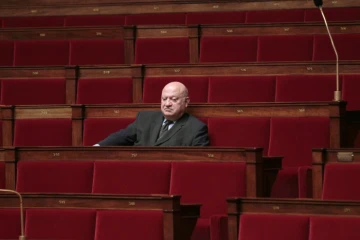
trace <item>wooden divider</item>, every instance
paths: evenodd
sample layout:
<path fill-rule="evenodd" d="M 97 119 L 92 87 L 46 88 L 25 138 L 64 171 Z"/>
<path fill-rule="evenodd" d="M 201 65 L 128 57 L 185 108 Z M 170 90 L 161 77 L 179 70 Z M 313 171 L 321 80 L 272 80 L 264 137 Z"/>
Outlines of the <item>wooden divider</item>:
<path fill-rule="evenodd" d="M 261 0 L 257 1 L 233 1 L 217 2 L 197 0 L 192 2 L 184 1 L 177 2 L 161 0 L 154 3 L 148 0 L 136 1 L 127 0 L 123 2 L 119 2 L 115 0 L 111 0 L 104 2 L 100 0 L 92 0 L 88 1 L 76 0 L 55 0 L 54 2 L 46 0 L 30 0 L 26 1 L 16 0 L 5 0 L 1 2 L 0 16 L 4 17 L 11 16 L 56 16 L 79 15 L 91 15 L 126 14 L 155 13 L 199 12 L 215 12 L 238 11 L 261 10 L 294 9 L 315 8 L 312 1 L 299 0 L 293 1 L 281 0 L 283 1 L 265 1 Z M 359 0 L 339 0 L 337 1 L 331 1 L 327 2 L 327 7 L 353 7 L 360 6 Z"/>
<path fill-rule="evenodd" d="M 239 231 L 239 219 L 242 214 L 258 214 L 262 213 L 271 214 L 294 214 L 298 215 L 300 214 L 313 215 L 356 216 L 360 216 L 360 202 L 342 201 L 328 201 L 305 199 L 298 200 L 296 199 L 283 199 L 249 198 L 232 198 L 228 200 L 228 218 L 229 240 L 237 240 Z"/>
<path fill-rule="evenodd" d="M 192 232 L 200 215 L 200 209 L 201 205 L 197 204 L 188 204 L 184 205 L 180 204 L 180 196 L 160 195 L 153 196 L 151 195 L 97 195 L 55 194 L 57 195 L 47 194 L 43 195 L 39 194 L 22 194 L 23 200 L 23 205 L 24 209 L 39 208 L 63 209 L 61 208 L 84 209 L 111 210 L 134 210 L 138 211 L 145 210 L 157 210 L 163 212 L 163 232 L 164 240 L 190 240 Z M 19 200 L 17 196 L 9 195 L 0 195 L 0 208 L 17 208 L 19 205 Z"/>

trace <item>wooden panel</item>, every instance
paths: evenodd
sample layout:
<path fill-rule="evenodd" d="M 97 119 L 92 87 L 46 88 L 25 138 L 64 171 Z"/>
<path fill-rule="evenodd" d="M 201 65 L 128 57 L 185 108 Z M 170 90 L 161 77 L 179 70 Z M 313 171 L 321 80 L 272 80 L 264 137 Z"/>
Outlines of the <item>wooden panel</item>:
<path fill-rule="evenodd" d="M 333 106 L 340 108 L 346 108 L 343 102 L 338 103 L 336 102 L 321 102 L 317 103 L 313 102 L 303 103 L 290 103 L 258 103 L 236 104 L 190 104 L 186 111 L 198 117 L 300 117 L 317 116 L 330 117 L 330 107 Z M 157 111 L 155 110 L 160 110 L 160 105 L 148 104 L 129 104 L 125 105 L 119 105 L 85 106 L 84 118 L 134 118 L 139 111 L 149 110 Z"/>
<path fill-rule="evenodd" d="M 292 24 L 282 23 L 283 24 L 260 25 L 249 25 L 227 26 L 201 26 L 201 37 L 214 36 L 239 36 L 254 35 L 258 36 L 267 35 L 302 35 L 306 34 L 310 35 L 317 34 L 327 34 L 327 31 L 323 23 Z M 330 23 L 329 28 L 331 33 L 333 34 L 360 33 L 360 25 L 351 23 Z"/>
<path fill-rule="evenodd" d="M 144 77 L 181 76 L 240 76 L 263 75 L 272 75 L 277 76 L 295 74 L 320 74 L 324 75 L 329 74 L 336 74 L 336 69 L 333 63 L 300 62 L 298 63 L 273 63 L 269 63 L 231 64 L 207 64 L 198 65 L 194 64 L 188 65 L 163 65 L 153 66 L 149 65 L 145 66 L 145 70 Z M 360 62 L 341 62 L 339 65 L 339 71 L 343 74 L 360 73 L 359 66 Z"/>
<path fill-rule="evenodd" d="M 187 2 L 172 2 L 161 0 L 154 3 L 147 0 L 139 2 L 126 2 L 122 3 L 114 2 L 116 0 L 111 0 L 104 2 L 100 0 L 85 1 L 81 1 L 57 0 L 58 5 L 63 3 L 63 6 L 57 6 L 52 2 L 45 0 L 21 1 L 23 5 L 19 4 L 19 0 L 14 1 L 9 0 L 0 3 L 4 6 L 9 6 L 0 8 L 0 16 L 51 16 L 82 15 L 115 14 L 128 14 L 151 13 L 163 13 L 192 12 L 212 12 L 235 11 L 267 10 L 286 9 L 294 9 L 315 8 L 312 1 L 299 0 L 295 1 L 232 1 L 209 3 L 205 1 Z M 353 7 L 360 6 L 360 2 L 356 0 L 339 0 L 326 2 L 326 7 Z"/>
<path fill-rule="evenodd" d="M 15 28 L 11 29 L 4 29 L 0 31 L 0 40 L 59 40 L 82 39 L 113 39 L 115 38 L 120 39 L 124 39 L 124 31 L 123 27 L 98 27 L 86 28 L 81 27 L 77 28 L 25 28 L 19 29 Z"/>

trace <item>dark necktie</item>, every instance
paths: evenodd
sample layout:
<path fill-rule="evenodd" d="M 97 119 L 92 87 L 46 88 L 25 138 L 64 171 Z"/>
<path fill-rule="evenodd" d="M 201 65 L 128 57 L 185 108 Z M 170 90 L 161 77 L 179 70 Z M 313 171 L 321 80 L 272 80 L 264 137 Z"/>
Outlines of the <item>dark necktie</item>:
<path fill-rule="evenodd" d="M 163 124 L 161 129 L 159 135 L 158 139 L 162 138 L 169 129 L 169 125 L 173 123 L 173 121 L 165 120 L 164 124 Z"/>

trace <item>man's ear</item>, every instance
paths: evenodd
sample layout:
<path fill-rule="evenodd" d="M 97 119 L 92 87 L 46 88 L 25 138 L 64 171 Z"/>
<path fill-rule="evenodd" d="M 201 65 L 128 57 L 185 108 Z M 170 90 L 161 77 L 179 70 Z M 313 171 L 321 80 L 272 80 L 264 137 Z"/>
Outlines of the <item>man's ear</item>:
<path fill-rule="evenodd" d="M 190 102 L 190 98 L 188 97 L 186 97 L 185 100 L 185 106 L 187 107 Z"/>

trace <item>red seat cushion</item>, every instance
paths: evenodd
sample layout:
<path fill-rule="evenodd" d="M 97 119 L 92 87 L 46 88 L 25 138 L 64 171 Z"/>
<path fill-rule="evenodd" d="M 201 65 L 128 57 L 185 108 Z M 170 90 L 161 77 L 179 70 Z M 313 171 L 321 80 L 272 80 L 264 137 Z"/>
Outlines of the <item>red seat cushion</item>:
<path fill-rule="evenodd" d="M 91 193 L 93 178 L 93 162 L 88 161 L 84 162 L 78 161 L 52 161 L 20 161 L 17 166 L 17 183 L 16 187 L 18 192 L 30 192 L 34 193 L 38 192 L 45 193 Z"/>
<path fill-rule="evenodd" d="M 226 199 L 230 197 L 242 197 L 246 196 L 246 176 L 245 163 L 227 162 L 216 163 L 204 162 L 176 162 L 172 164 L 172 169 L 170 190 L 170 194 L 175 195 L 182 195 L 181 199 L 182 203 L 199 203 L 203 204 L 201 210 L 201 217 L 207 218 L 215 214 L 225 214 L 227 211 L 227 206 Z"/>
<path fill-rule="evenodd" d="M 246 23 L 265 23 L 286 22 L 304 22 L 304 9 L 284 9 L 280 10 L 268 10 L 252 11 L 248 11 L 246 14 Z"/>
<path fill-rule="evenodd" d="M 360 99 L 359 95 L 360 83 L 360 75 L 344 75 L 343 77 L 342 86 L 342 90 L 343 100 L 347 101 L 347 104 L 346 109 L 349 111 L 356 111 L 360 110 Z"/>
<path fill-rule="evenodd" d="M 232 77 L 209 77 L 209 102 L 212 103 L 226 102 L 230 103 L 241 102 L 270 102 L 274 101 L 275 97 L 275 76 L 236 76 Z"/>
<path fill-rule="evenodd" d="M 159 25 L 163 24 L 170 25 L 174 24 L 175 25 L 180 25 L 185 24 L 185 13 L 157 13 L 153 14 L 149 13 L 151 14 L 141 14 L 127 15 L 125 20 L 125 24 L 128 25 Z"/>
<path fill-rule="evenodd" d="M 89 118 L 84 120 L 83 135 L 83 145 L 86 146 L 90 146 L 95 144 L 107 137 L 110 134 L 118 131 L 121 129 L 125 128 L 131 123 L 135 121 L 135 118 Z"/>
<path fill-rule="evenodd" d="M 214 37 L 202 37 L 200 45 L 200 62 L 247 62 L 256 61 L 257 57 L 257 36 L 231 36 L 233 37 L 225 36 L 216 36 Z"/>
<path fill-rule="evenodd" d="M 349 164 L 326 164 L 324 173 L 323 194 L 321 198 L 329 200 L 345 200 L 360 201 L 360 192 L 354 187 L 353 183 L 360 181 L 360 164 Z"/>
<path fill-rule="evenodd" d="M 143 98 L 143 103 L 161 103 L 161 98 L 162 90 L 167 83 L 175 81 L 182 82 L 188 88 L 190 100 L 191 103 L 206 103 L 208 99 L 208 78 L 206 77 L 144 77 Z"/>
<path fill-rule="evenodd" d="M 1 51 L 0 58 L 0 66 L 12 66 L 13 64 L 14 46 L 14 42 L 12 41 L 0 41 L 0 53 Z"/>
<path fill-rule="evenodd" d="M 21 233 L 20 222 L 20 210 L 17 208 L 13 209 L 0 209 L 0 239 L 18 239 Z"/>
<path fill-rule="evenodd" d="M 334 97 L 334 92 L 336 89 L 336 75 L 292 75 L 290 76 L 278 76 L 276 79 L 276 102 L 290 102 L 315 101 L 332 101 Z"/>
<path fill-rule="evenodd" d="M 282 239 L 303 240 L 308 240 L 309 232 L 309 216 L 293 215 L 287 215 L 265 214 L 242 214 L 240 218 L 239 229 L 239 240 L 253 240 L 257 239 L 266 240 Z"/>
<path fill-rule="evenodd" d="M 330 143 L 330 121 L 328 117 L 293 117 L 285 118 L 277 117 L 270 120 L 270 133 L 269 156 L 284 156 L 282 164 L 283 167 L 288 167 L 311 166 L 312 162 L 312 148 L 328 148 Z"/>
<path fill-rule="evenodd" d="M 164 230 L 163 223 L 164 219 L 162 211 L 140 210 L 142 211 L 116 210 L 110 211 L 97 211 L 96 225 L 95 240 L 109 240 L 114 239 L 114 236 L 121 236 L 121 239 L 130 239 L 163 240 L 164 238 L 163 234 Z"/>
<path fill-rule="evenodd" d="M 189 46 L 189 38 L 151 38 L 147 39 L 143 38 L 139 38 L 136 40 L 135 55 L 135 63 L 142 64 L 161 64 L 182 63 L 189 63 L 190 59 Z"/>
<path fill-rule="evenodd" d="M 26 236 L 30 239 L 67 239 L 86 240 L 93 239 L 95 231 L 96 211 L 88 209 L 26 209 L 26 223 L 25 228 Z"/>
<path fill-rule="evenodd" d="M 76 102 L 79 104 L 108 104 L 133 103 L 133 82 L 132 78 L 111 78 L 107 79 L 79 79 L 78 82 L 77 94 L 77 98 Z"/>
<path fill-rule="evenodd" d="M 328 21 L 359 21 L 360 19 L 360 8 L 358 7 L 348 7 L 346 8 L 323 8 L 324 13 L 327 20 Z M 324 22 L 323 18 L 319 9 L 306 9 L 305 14 L 305 22 Z"/>
<path fill-rule="evenodd" d="M 121 26 L 125 24 L 125 16 L 123 15 L 82 15 L 77 16 L 67 16 L 65 19 L 65 26 Z"/>
<path fill-rule="evenodd" d="M 191 240 L 209 240 L 211 239 L 210 234 L 211 229 L 210 228 L 210 219 L 208 218 L 198 218 L 194 229 L 191 236 Z"/>
<path fill-rule="evenodd" d="M 334 34 L 333 37 L 334 43 L 339 55 L 339 60 L 360 60 L 360 50 L 358 47 L 357 43 L 360 42 L 360 34 Z M 313 61 L 322 61 L 335 60 L 336 58 L 328 35 L 314 35 L 314 48 Z"/>
<path fill-rule="evenodd" d="M 66 104 L 66 84 L 65 79 L 3 79 L 1 82 L 1 103 L 7 105 L 26 105 L 49 104 Z"/>
<path fill-rule="evenodd" d="M 93 193 L 118 194 L 168 194 L 169 192 L 170 177 L 171 171 L 171 164 L 167 162 L 142 162 L 134 161 L 136 162 L 110 161 L 96 161 L 94 165 L 94 178 Z"/>
<path fill-rule="evenodd" d="M 87 65 L 110 64 L 124 64 L 125 59 L 124 50 L 124 41 L 121 39 L 99 39 L 95 40 L 71 40 L 70 45 L 70 57 L 70 65 Z"/>
<path fill-rule="evenodd" d="M 260 147 L 264 148 L 263 154 L 267 156 L 268 149 L 270 130 L 270 118 L 257 118 L 251 117 L 235 118 L 228 118 L 216 117 L 208 119 L 208 126 L 209 132 L 210 142 L 212 146 L 233 147 Z"/>
<path fill-rule="evenodd" d="M 72 119 L 19 119 L 15 121 L 14 134 L 14 146 L 72 146 Z"/>
<path fill-rule="evenodd" d="M 29 27 L 33 28 L 38 27 L 63 27 L 64 25 L 64 17 L 60 16 L 40 16 L 42 17 L 36 16 L 32 16 L 30 17 L 12 17 L 4 18 L 3 21 L 3 27 L 6 28 L 20 28 Z"/>
<path fill-rule="evenodd" d="M 311 216 L 310 219 L 310 231 L 309 240 L 335 240 L 339 239 L 354 240 L 360 239 L 360 232 L 359 228 L 360 224 L 360 218 L 356 216 L 351 217 L 349 216 Z"/>
<path fill-rule="evenodd" d="M 14 65 L 17 66 L 45 65 L 69 65 L 69 42 L 66 40 L 22 40 L 15 42 L 15 56 Z"/>
<path fill-rule="evenodd" d="M 313 36 L 309 35 L 292 35 L 284 36 L 278 35 L 280 36 L 259 36 L 258 43 L 258 61 L 311 61 L 313 52 Z"/>
<path fill-rule="evenodd" d="M 246 12 L 191 12 L 186 14 L 186 24 L 229 24 L 244 23 L 245 21 Z"/>

